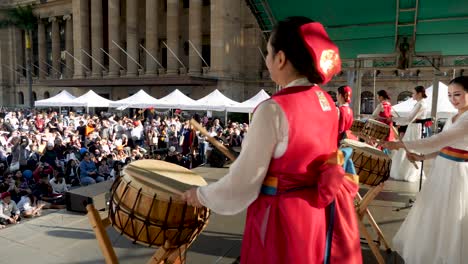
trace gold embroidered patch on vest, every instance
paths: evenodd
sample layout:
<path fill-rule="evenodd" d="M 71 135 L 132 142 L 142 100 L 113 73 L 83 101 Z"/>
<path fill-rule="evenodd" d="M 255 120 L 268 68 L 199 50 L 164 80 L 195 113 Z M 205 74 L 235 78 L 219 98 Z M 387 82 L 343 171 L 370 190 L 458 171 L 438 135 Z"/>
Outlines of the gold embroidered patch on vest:
<path fill-rule="evenodd" d="M 319 102 L 323 111 L 330 111 L 331 109 L 331 107 L 327 98 L 323 92 L 321 91 L 316 91 L 316 94 L 319 100 Z"/>

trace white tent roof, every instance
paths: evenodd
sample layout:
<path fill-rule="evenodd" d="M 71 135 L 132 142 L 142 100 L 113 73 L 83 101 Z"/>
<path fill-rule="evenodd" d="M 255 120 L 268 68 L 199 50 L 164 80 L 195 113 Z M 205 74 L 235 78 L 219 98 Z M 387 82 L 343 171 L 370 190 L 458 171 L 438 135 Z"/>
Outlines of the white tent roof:
<path fill-rule="evenodd" d="M 181 91 L 177 89 L 172 92 L 166 96 L 158 100 L 158 104 L 154 107 L 157 108 L 173 108 L 171 109 L 178 108 L 187 109 L 187 107 L 194 106 L 196 102 L 196 101 L 190 98 L 181 92 Z"/>
<path fill-rule="evenodd" d="M 439 92 L 437 106 L 437 114 L 436 118 L 447 118 L 453 115 L 457 111 L 450 102 L 448 98 L 448 86 L 441 82 L 439 82 Z M 408 116 L 411 111 L 416 103 L 417 102 L 411 98 L 403 102 L 393 106 L 393 110 L 397 112 L 401 116 Z M 427 115 L 430 116 L 432 108 L 433 86 L 430 86 L 426 91 L 427 98 L 425 99 L 427 103 L 428 107 L 428 111 Z"/>
<path fill-rule="evenodd" d="M 91 90 L 89 91 L 83 95 L 75 99 L 67 105 L 71 106 L 92 107 L 109 107 L 109 105 L 112 101 L 100 96 L 93 91 Z"/>
<path fill-rule="evenodd" d="M 251 98 L 243 102 L 238 105 L 230 107 L 227 107 L 227 111 L 231 112 L 235 112 L 250 113 L 262 102 L 270 98 L 270 97 L 263 89 Z"/>
<path fill-rule="evenodd" d="M 50 98 L 41 100 L 35 101 L 35 106 L 70 106 L 70 102 L 72 102 L 76 97 L 70 94 L 70 93 L 65 90 L 63 90 L 63 91 L 56 95 Z"/>
<path fill-rule="evenodd" d="M 225 108 L 236 106 L 240 104 L 239 102 L 234 101 L 227 97 L 223 95 L 220 91 L 216 89 L 216 90 L 212 92 L 206 96 L 196 101 L 196 104 L 192 106 L 185 108 L 188 110 L 205 110 L 220 111 L 224 111 L 227 109 Z"/>
<path fill-rule="evenodd" d="M 143 90 L 139 90 L 138 92 L 131 96 L 121 100 L 115 101 L 109 103 L 109 107 L 113 107 L 117 108 L 119 107 L 134 108 L 142 108 L 155 107 L 159 102 L 160 101 L 153 97 L 148 94 Z"/>

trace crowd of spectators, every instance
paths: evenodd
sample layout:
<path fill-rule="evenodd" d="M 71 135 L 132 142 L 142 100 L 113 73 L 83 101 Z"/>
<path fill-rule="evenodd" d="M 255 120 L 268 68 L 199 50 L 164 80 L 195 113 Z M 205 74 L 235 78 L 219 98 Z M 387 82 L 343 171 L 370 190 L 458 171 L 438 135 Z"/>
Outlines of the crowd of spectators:
<path fill-rule="evenodd" d="M 168 161 L 189 168 L 209 162 L 213 166 L 223 165 L 226 158 L 215 151 L 202 135 L 191 127 L 188 118 L 182 118 L 181 114 L 161 115 L 153 109 L 140 110 L 131 116 L 106 113 L 102 112 L 96 115 L 70 113 L 64 114 L 51 110 L 46 111 L 32 110 L 10 110 L 2 109 L 0 116 L 0 229 L 9 224 L 18 223 L 22 217 L 31 217 L 40 215 L 43 208 L 64 208 L 64 194 L 68 189 L 113 179 L 122 175 L 124 167 L 131 162 L 140 159 L 155 159 Z M 226 127 L 216 118 L 200 117 L 196 114 L 191 116 L 206 127 L 212 137 L 235 149 L 240 147 L 249 125 L 229 121 Z"/>

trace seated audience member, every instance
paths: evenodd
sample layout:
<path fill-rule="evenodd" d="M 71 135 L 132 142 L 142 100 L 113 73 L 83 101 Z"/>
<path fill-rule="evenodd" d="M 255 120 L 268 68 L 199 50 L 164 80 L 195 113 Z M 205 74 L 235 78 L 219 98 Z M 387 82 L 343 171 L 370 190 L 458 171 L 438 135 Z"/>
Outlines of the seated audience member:
<path fill-rule="evenodd" d="M 36 216 L 40 216 L 41 214 L 42 208 L 47 204 L 39 202 L 37 198 L 32 194 L 27 194 L 29 195 L 22 196 L 20 201 L 17 206 L 23 218 L 28 218 Z"/>
<path fill-rule="evenodd" d="M 64 174 L 62 173 L 57 173 L 54 178 L 49 181 L 51 182 L 49 182 L 52 188 L 52 192 L 55 194 L 63 194 L 68 191 L 68 188 L 66 183 L 64 179 Z"/>
<path fill-rule="evenodd" d="M 174 146 L 170 146 L 172 147 L 169 147 L 169 151 L 168 154 L 165 159 L 166 162 L 174 163 L 175 164 L 179 164 L 179 159 L 178 161 L 176 149 Z"/>
<path fill-rule="evenodd" d="M 117 160 L 114 164 L 113 168 L 110 173 L 110 178 L 111 180 L 115 180 L 118 177 L 122 176 L 122 171 L 123 163 L 118 161 Z"/>
<path fill-rule="evenodd" d="M 89 152 L 85 152 L 83 156 L 83 160 L 81 162 L 79 167 L 80 169 L 80 175 L 81 183 L 84 185 L 95 184 L 93 183 L 104 181 L 104 178 L 98 174 L 98 172 L 95 163 L 91 160 L 91 156 Z"/>
<path fill-rule="evenodd" d="M 43 208 L 46 209 L 52 208 L 55 209 L 61 209 L 65 208 L 64 204 L 65 202 L 65 198 L 63 195 L 59 194 L 55 194 L 52 187 L 50 183 L 47 175 L 42 175 L 41 178 L 40 182 L 36 185 L 35 191 L 32 193 L 40 200 L 46 202 Z"/>
<path fill-rule="evenodd" d="M 65 179 L 67 184 L 72 184 L 70 185 L 75 186 L 79 185 L 79 181 L 78 168 L 78 164 L 77 160 L 73 159 L 70 159 L 67 163 L 65 173 Z"/>
<path fill-rule="evenodd" d="M 107 163 L 107 159 L 105 158 L 104 158 L 100 161 L 99 170 L 99 174 L 102 175 L 106 180 L 110 175 L 110 169 Z"/>
<path fill-rule="evenodd" d="M 0 209 L 0 225 L 4 227 L 5 225 L 10 224 L 14 224 L 19 223 L 20 219 L 20 212 L 16 204 L 12 199 L 11 201 L 11 196 L 9 192 L 5 192 L 1 194 Z"/>

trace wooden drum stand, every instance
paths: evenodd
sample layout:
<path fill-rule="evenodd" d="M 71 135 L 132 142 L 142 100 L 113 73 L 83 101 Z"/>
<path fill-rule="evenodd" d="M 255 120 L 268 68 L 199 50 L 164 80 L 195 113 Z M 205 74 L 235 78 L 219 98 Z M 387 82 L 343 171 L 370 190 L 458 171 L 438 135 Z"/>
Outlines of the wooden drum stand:
<path fill-rule="evenodd" d="M 111 223 L 108 217 L 102 219 L 99 213 L 92 204 L 88 204 L 86 207 L 88 214 L 89 221 L 92 227 L 98 241 L 99 246 L 103 254 L 106 264 L 114 264 L 119 263 L 113 247 L 107 233 L 105 229 L 111 224 Z M 195 239 L 191 242 L 178 247 L 174 247 L 166 243 L 165 247 L 160 247 L 154 254 L 146 264 L 184 264 L 186 260 L 186 254 L 188 249 Z M 205 225 L 203 229 L 207 226 Z"/>

